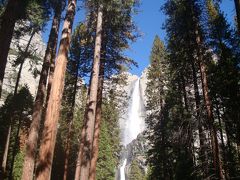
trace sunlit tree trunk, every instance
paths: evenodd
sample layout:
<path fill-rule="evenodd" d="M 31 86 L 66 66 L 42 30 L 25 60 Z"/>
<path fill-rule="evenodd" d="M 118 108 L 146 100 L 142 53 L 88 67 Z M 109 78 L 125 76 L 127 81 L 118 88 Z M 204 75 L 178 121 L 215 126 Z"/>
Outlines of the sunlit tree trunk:
<path fill-rule="evenodd" d="M 102 95 L 103 91 L 104 75 L 104 59 L 101 59 L 100 68 L 99 78 L 98 87 L 97 101 L 96 112 L 95 125 L 94 132 L 94 136 L 92 154 L 90 168 L 90 173 L 89 180 L 95 180 L 96 178 L 96 169 L 98 156 L 99 148 L 99 140 L 100 130 L 100 126 L 102 115 Z"/>
<path fill-rule="evenodd" d="M 96 35 L 95 44 L 94 59 L 91 77 L 91 81 L 89 93 L 89 100 L 86 109 L 86 114 L 84 122 L 85 122 L 85 130 L 83 130 L 79 152 L 79 154 L 77 162 L 75 176 L 75 180 L 88 180 L 89 178 L 90 163 L 92 154 L 92 147 L 94 132 L 95 121 L 96 111 L 97 97 L 98 83 L 100 64 L 100 58 L 102 31 L 102 18 L 103 14 L 102 9 L 103 9 L 102 5 L 99 5 L 98 10 L 97 22 Z"/>
<path fill-rule="evenodd" d="M 8 155 L 9 147 L 10 139 L 12 127 L 11 122 L 10 121 L 10 124 L 8 128 L 8 132 L 5 145 L 3 158 L 2 165 L 2 176 L 3 176 L 2 178 L 5 176 L 6 172 L 7 159 Z"/>
<path fill-rule="evenodd" d="M 51 61 L 54 61 L 56 52 L 56 48 L 58 39 L 59 26 L 61 19 L 61 7 L 58 7 L 55 12 L 50 33 L 46 51 L 45 56 L 43 62 L 39 83 L 36 97 L 33 110 L 32 121 L 26 146 L 26 154 L 24 160 L 22 178 L 22 180 L 32 180 L 33 176 L 37 146 L 39 134 L 39 130 L 42 117 L 42 112 L 44 104 L 44 100 L 46 96 L 46 86 L 50 64 Z"/>
<path fill-rule="evenodd" d="M 14 30 L 15 24 L 17 20 L 17 8 L 19 5 L 21 0 L 9 0 L 7 4 L 6 8 L 1 18 L 0 37 L 0 97 L 1 99 L 1 95 L 3 82 L 7 60 L 8 54 L 10 47 L 11 42 Z"/>
<path fill-rule="evenodd" d="M 76 0 L 69 0 L 68 3 L 67 11 L 63 27 L 61 40 L 58 53 L 56 60 L 56 64 L 53 77 L 52 85 L 46 112 L 43 135 L 40 146 L 39 155 L 39 161 L 37 165 L 36 176 L 36 180 L 49 180 L 51 176 L 51 172 L 53 157 L 54 150 L 56 139 L 57 130 L 57 126 L 59 118 L 60 108 L 63 91 L 64 85 L 64 81 L 66 69 L 67 59 L 70 43 L 70 37 L 71 35 L 73 22 L 75 14 L 76 6 Z"/>

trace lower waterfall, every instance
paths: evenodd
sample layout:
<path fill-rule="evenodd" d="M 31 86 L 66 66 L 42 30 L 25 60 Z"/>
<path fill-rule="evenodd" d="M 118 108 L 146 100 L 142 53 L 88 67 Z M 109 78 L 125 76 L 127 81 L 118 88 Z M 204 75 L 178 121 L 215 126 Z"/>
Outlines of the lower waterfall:
<path fill-rule="evenodd" d="M 134 83 L 129 103 L 128 112 L 123 131 L 123 137 L 122 142 L 125 147 L 135 139 L 136 139 L 139 134 L 145 129 L 144 116 L 143 118 L 142 114 L 144 107 L 143 99 L 141 94 L 140 79 L 138 78 Z M 122 158 L 121 163 L 122 161 L 122 165 L 120 168 L 120 180 L 124 180 L 127 179 L 126 176 L 126 165 L 129 163 L 127 157 L 128 152 L 125 152 Z"/>

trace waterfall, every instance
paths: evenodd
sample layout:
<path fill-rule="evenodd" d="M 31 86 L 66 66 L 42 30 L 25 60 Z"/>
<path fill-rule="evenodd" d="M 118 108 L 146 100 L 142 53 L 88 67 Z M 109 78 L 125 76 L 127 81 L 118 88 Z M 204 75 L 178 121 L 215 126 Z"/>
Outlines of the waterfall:
<path fill-rule="evenodd" d="M 123 144 L 125 147 L 135 139 L 136 139 L 139 134 L 144 130 L 145 126 L 144 121 L 144 117 L 142 116 L 143 108 L 143 100 L 141 94 L 140 83 L 140 79 L 138 78 L 134 83 L 133 89 L 129 103 L 128 114 L 126 119 L 125 126 L 123 130 Z M 120 168 L 120 180 L 125 180 L 125 168 L 127 164 L 127 157 L 123 157 L 123 163 L 121 167 Z"/>
<path fill-rule="evenodd" d="M 125 125 L 124 134 L 124 139 L 123 143 L 125 146 L 131 142 L 133 140 L 137 138 L 138 134 L 142 132 L 143 131 L 145 126 L 144 123 L 144 119 L 142 116 L 143 103 L 142 100 L 140 88 L 140 79 L 138 78 L 134 85 L 129 108 L 128 113 L 127 120 Z"/>

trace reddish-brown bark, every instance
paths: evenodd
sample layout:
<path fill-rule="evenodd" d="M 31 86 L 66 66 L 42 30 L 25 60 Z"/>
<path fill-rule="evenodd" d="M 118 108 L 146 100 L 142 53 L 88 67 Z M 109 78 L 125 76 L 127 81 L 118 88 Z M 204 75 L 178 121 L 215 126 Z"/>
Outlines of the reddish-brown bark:
<path fill-rule="evenodd" d="M 95 180 L 96 178 L 96 169 L 98 156 L 99 148 L 99 144 L 100 126 L 102 114 L 102 97 L 104 78 L 104 61 L 105 60 L 101 59 L 100 68 L 99 78 L 98 87 L 97 101 L 96 112 L 95 122 L 94 133 L 94 137 L 93 144 L 91 161 L 90 166 L 90 173 L 89 180 Z"/>
<path fill-rule="evenodd" d="M 90 164 L 92 153 L 92 146 L 94 133 L 95 121 L 96 112 L 97 96 L 98 85 L 100 65 L 100 58 L 102 31 L 102 18 L 103 14 L 102 9 L 103 9 L 102 5 L 99 5 L 98 10 L 97 22 L 96 35 L 95 44 L 94 59 L 91 77 L 91 81 L 89 93 L 89 98 L 88 103 L 86 109 L 86 114 L 84 122 L 85 122 L 85 127 L 82 132 L 81 141 L 78 158 L 76 168 L 75 176 L 75 180 L 88 180 L 89 178 Z"/>
<path fill-rule="evenodd" d="M 53 78 L 52 85 L 46 112 L 44 127 L 42 140 L 40 145 L 39 156 L 39 161 L 37 165 L 36 176 L 36 180 L 49 180 L 51 175 L 51 170 L 56 139 L 57 130 L 57 126 L 59 118 L 60 108 L 63 91 L 64 85 L 64 81 L 66 69 L 67 59 L 70 43 L 70 37 L 71 35 L 73 22 L 75 14 L 76 6 L 76 0 L 69 0 L 68 3 L 67 11 L 63 26 L 61 42 L 60 41 L 59 51 L 56 59 L 56 63 Z"/>
<path fill-rule="evenodd" d="M 213 157 L 213 161 L 216 177 L 220 179 L 225 179 L 223 172 L 221 159 L 220 154 L 219 146 L 217 136 L 217 132 L 216 128 L 214 124 L 214 118 L 213 114 L 212 103 L 210 98 L 208 85 L 207 74 L 206 66 L 204 61 L 203 58 L 201 46 L 202 42 L 201 37 L 198 30 L 198 26 L 196 24 L 195 34 L 196 32 L 196 41 L 198 45 L 198 52 L 197 52 L 199 67 L 200 67 L 201 79 L 203 93 L 204 101 L 207 112 L 207 119 L 208 127 L 210 132 L 210 136 L 211 140 Z"/>
<path fill-rule="evenodd" d="M 50 62 L 54 60 L 56 52 L 56 48 L 58 39 L 59 26 L 61 19 L 61 7 L 58 7 L 55 12 L 50 33 L 48 42 L 47 47 L 44 58 L 41 72 L 40 77 L 37 93 L 33 109 L 32 121 L 26 146 L 26 154 L 24 160 L 22 178 L 22 180 L 31 180 L 33 177 L 35 161 L 35 157 L 36 155 L 39 132 L 42 116 L 42 112 L 44 105 L 44 100 L 46 96 L 46 87 L 48 75 L 48 73 L 50 66 Z"/>

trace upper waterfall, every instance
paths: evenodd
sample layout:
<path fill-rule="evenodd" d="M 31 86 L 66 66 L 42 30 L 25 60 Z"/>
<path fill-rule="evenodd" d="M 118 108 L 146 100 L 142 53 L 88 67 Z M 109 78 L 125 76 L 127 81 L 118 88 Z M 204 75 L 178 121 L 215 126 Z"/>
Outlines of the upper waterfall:
<path fill-rule="evenodd" d="M 143 98 L 142 97 L 140 87 L 140 79 L 138 78 L 134 83 L 133 89 L 130 100 L 129 105 L 127 117 L 125 124 L 123 144 L 126 146 L 128 144 L 133 140 L 137 138 L 138 134 L 140 134 L 144 129 L 145 128 L 144 117 L 142 116 L 144 108 Z"/>

